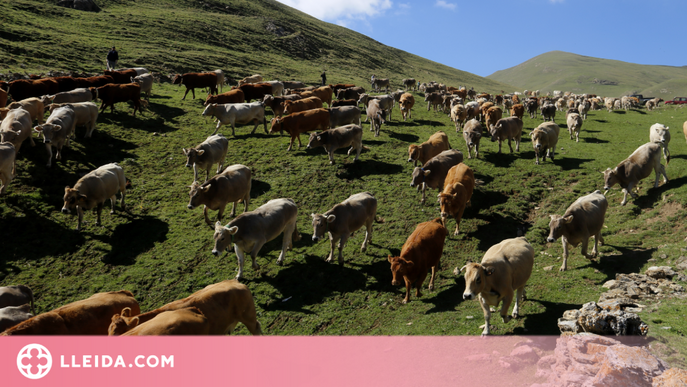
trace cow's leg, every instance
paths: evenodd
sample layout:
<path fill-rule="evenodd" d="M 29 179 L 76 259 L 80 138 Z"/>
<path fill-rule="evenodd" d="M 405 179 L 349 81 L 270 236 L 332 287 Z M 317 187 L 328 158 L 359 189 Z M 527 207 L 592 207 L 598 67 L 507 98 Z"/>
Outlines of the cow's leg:
<path fill-rule="evenodd" d="M 436 275 L 437 269 L 439 267 L 439 263 L 438 261 L 436 265 L 431 267 L 431 271 L 432 273 L 430 278 L 430 282 L 428 287 L 429 291 L 433 291 L 434 289 L 434 283 Z"/>
<path fill-rule="evenodd" d="M 290 141 L 288 148 L 287 147 L 287 151 L 290 151 L 292 148 L 293 143 L 295 138 L 292 135 Z"/>
<path fill-rule="evenodd" d="M 193 97 L 194 100 L 195 98 L 195 88 L 192 88 L 191 90 Z"/>
<path fill-rule="evenodd" d="M 114 196 L 110 197 L 111 209 L 110 214 L 114 214 L 115 210 L 116 195 L 112 195 Z"/>
<path fill-rule="evenodd" d="M 563 262 L 559 270 L 559 271 L 563 271 L 567 270 L 568 247 L 568 243 L 567 239 L 563 236 L 562 235 L 561 239 L 563 247 Z"/>
<path fill-rule="evenodd" d="M 522 287 L 518 288 L 516 293 L 515 304 L 512 313 L 512 318 L 516 319 L 519 315 L 519 311 L 520 303 L 523 301 L 524 297 L 524 284 Z"/>
<path fill-rule="evenodd" d="M 479 143 L 478 141 L 475 145 L 475 158 L 478 158 L 479 152 Z"/>
<path fill-rule="evenodd" d="M 51 144 L 46 144 L 46 148 L 48 153 L 48 161 L 46 165 L 46 167 L 50 168 L 51 166 L 52 159 L 53 155 L 52 148 Z"/>
<path fill-rule="evenodd" d="M 77 225 L 76 230 L 79 231 L 81 230 L 81 225 L 83 221 L 83 209 L 79 206 L 77 206 L 77 214 L 78 218 L 77 219 Z"/>
<path fill-rule="evenodd" d="M 185 92 L 183 98 L 182 96 L 182 100 L 185 100 L 187 94 L 189 90 L 188 87 Z"/>
<path fill-rule="evenodd" d="M 263 126 L 265 134 L 269 134 L 269 133 L 266 126 L 266 119 L 267 118 L 263 117 Z"/>
<path fill-rule="evenodd" d="M 668 181 L 667 175 L 665 169 L 665 167 L 661 164 L 659 164 L 660 168 L 660 171 L 663 176 L 664 183 L 665 185 Z"/>
<path fill-rule="evenodd" d="M 502 152 L 502 141 L 503 140 L 499 139 L 498 138 L 499 146 L 498 154 L 501 154 Z"/>
<path fill-rule="evenodd" d="M 489 306 L 484 298 L 480 295 L 477 296 L 479 300 L 482 308 L 485 321 L 484 325 L 480 326 L 480 328 L 483 328 L 482 336 L 485 336 L 490 334 L 490 322 L 491 312 Z"/>
<path fill-rule="evenodd" d="M 235 217 L 236 215 L 236 209 L 237 203 L 238 201 L 232 203 L 232 210 L 230 214 L 230 217 Z M 223 207 L 222 210 L 220 211 L 223 211 Z"/>
<path fill-rule="evenodd" d="M 237 244 L 234 244 L 234 250 L 235 250 L 238 262 L 238 273 L 235 278 L 238 280 L 242 278 L 243 276 L 243 266 L 245 259 L 245 255 L 243 250 L 242 247 Z"/>
<path fill-rule="evenodd" d="M 598 246 L 601 232 L 599 231 L 594 237 L 594 245 L 591 256 L 594 257 L 596 257 L 598 253 Z"/>
<path fill-rule="evenodd" d="M 338 262 L 340 266 L 343 266 L 344 262 L 343 254 L 342 252 L 347 242 L 347 239 L 350 237 L 351 233 L 349 232 L 344 232 L 341 236 L 341 237 L 338 244 L 338 253 L 339 251 L 338 258 Z"/>
<path fill-rule="evenodd" d="M 539 152 L 535 147 L 535 165 L 539 165 L 540 164 L 539 159 Z"/>
<path fill-rule="evenodd" d="M 278 265 L 282 265 L 285 257 L 286 252 L 292 245 L 292 235 L 296 227 L 295 220 L 291 223 L 287 224 L 284 230 L 283 234 L 282 249 L 278 258 L 277 263 Z"/>
<path fill-rule="evenodd" d="M 328 156 L 330 164 L 331 165 L 335 164 L 334 163 L 334 161 L 333 154 L 335 149 L 333 148 L 335 147 L 330 147 L 330 149 L 326 152 L 328 152 Z M 349 153 L 350 155 L 350 151 L 349 149 Z"/>
<path fill-rule="evenodd" d="M 412 284 L 408 278 L 406 277 L 404 277 L 405 284 L 406 288 L 406 291 L 404 299 L 402 300 L 402 304 L 407 304 L 409 301 Z"/>
<path fill-rule="evenodd" d="M 227 203 L 225 203 L 218 208 L 218 213 L 217 218 L 220 223 L 223 217 L 224 211 L 226 207 Z M 234 215 L 233 213 L 229 216 L 233 217 Z"/>
<path fill-rule="evenodd" d="M 508 315 L 508 310 L 510 306 L 511 302 L 512 304 L 514 294 L 513 289 L 509 289 L 503 293 L 502 304 L 500 314 L 504 323 L 508 323 L 511 319 L 511 316 Z"/>
<path fill-rule="evenodd" d="M 508 145 L 510 149 L 510 152 L 513 153 L 512 141 L 511 138 L 508 138 Z"/>
<path fill-rule="evenodd" d="M 214 132 L 213 131 L 213 135 L 217 134 L 218 131 L 222 124 L 220 120 L 218 120 L 216 128 Z M 234 127 L 232 123 L 232 136 L 234 136 Z"/>
<path fill-rule="evenodd" d="M 125 201 L 126 191 L 126 187 L 121 188 L 120 186 L 121 197 L 121 201 L 120 203 L 121 209 L 122 211 L 126 211 Z"/>
<path fill-rule="evenodd" d="M 585 235 L 583 235 L 583 238 L 581 244 L 581 254 L 585 257 L 589 259 L 595 258 L 594 257 L 594 255 L 590 255 L 587 253 L 589 241 L 589 236 Z"/>
<path fill-rule="evenodd" d="M 207 182 L 209 178 L 209 173 L 212 165 L 210 164 L 206 170 L 206 175 L 205 182 Z M 220 171 L 216 172 L 219 173 L 219 172 Z"/>
<path fill-rule="evenodd" d="M 326 258 L 326 262 L 332 262 L 333 260 L 335 249 L 339 238 L 338 236 L 334 236 L 331 232 L 329 232 L 330 244 L 330 253 L 327 259 Z"/>
<path fill-rule="evenodd" d="M 516 144 L 516 151 L 518 151 L 519 153 L 520 141 L 521 141 L 519 137 L 514 140 Z"/>
<path fill-rule="evenodd" d="M 251 134 L 254 134 L 256 130 L 260 123 L 258 119 L 254 119 L 253 121 L 255 125 L 254 126 L 253 131 L 252 129 Z"/>
<path fill-rule="evenodd" d="M 101 224 L 101 216 L 103 205 L 105 203 L 100 203 L 96 206 L 95 210 L 97 215 L 96 220 L 96 226 L 100 226 Z"/>
<path fill-rule="evenodd" d="M 422 194 L 421 204 L 424 204 L 426 200 L 426 184 L 424 181 L 421 186 Z M 418 187 L 420 187 L 419 185 Z"/>
<path fill-rule="evenodd" d="M 366 230 L 365 237 L 363 243 L 361 247 L 361 252 L 365 252 L 367 249 L 369 243 L 371 243 L 372 231 L 373 224 L 375 216 L 374 215 L 366 220 Z"/>
<path fill-rule="evenodd" d="M 256 262 L 257 255 L 259 251 L 266 242 L 266 240 L 262 239 L 254 244 L 253 248 L 251 251 L 252 267 L 254 270 L 258 270 L 259 266 Z M 281 263 L 278 259 L 277 263 L 281 265 Z M 282 259 L 281 256 L 280 254 L 280 259 Z"/>

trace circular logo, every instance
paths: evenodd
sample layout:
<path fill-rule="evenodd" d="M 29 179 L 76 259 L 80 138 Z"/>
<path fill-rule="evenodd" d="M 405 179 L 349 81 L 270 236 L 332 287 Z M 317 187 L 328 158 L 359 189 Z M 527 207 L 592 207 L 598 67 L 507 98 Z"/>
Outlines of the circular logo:
<path fill-rule="evenodd" d="M 26 378 L 33 379 L 39 379 L 47 375 L 51 368 L 52 364 L 52 358 L 50 353 L 47 348 L 39 344 L 29 344 L 21 349 L 17 357 L 17 366 L 19 370 Z"/>

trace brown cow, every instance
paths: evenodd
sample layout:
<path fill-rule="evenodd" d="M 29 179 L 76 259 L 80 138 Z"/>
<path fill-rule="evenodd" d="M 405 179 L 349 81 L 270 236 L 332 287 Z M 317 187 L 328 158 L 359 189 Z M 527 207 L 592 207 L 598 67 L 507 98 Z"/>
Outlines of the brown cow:
<path fill-rule="evenodd" d="M 246 165 L 236 164 L 228 167 L 201 185 L 194 181 L 189 192 L 190 200 L 187 207 L 191 210 L 198 206 L 203 205 L 204 209 L 203 211 L 206 223 L 214 230 L 214 226 L 207 216 L 208 207 L 211 210 L 218 210 L 217 219 L 221 222 L 226 205 L 230 202 L 234 203 L 229 217 L 234 217 L 236 214 L 236 204 L 242 200 L 244 203 L 244 214 L 247 210 L 250 202 L 251 178 L 251 171 Z"/>
<path fill-rule="evenodd" d="M 256 100 L 262 101 L 266 95 L 272 95 L 272 85 L 269 83 L 261 83 L 253 84 L 247 83 L 237 87 L 242 90 L 244 94 L 245 101 L 249 102 L 255 99 Z M 232 91 L 236 89 L 232 87 Z"/>
<path fill-rule="evenodd" d="M 664 167 L 660 162 L 662 145 L 658 143 L 652 143 L 650 142 L 643 145 L 638 148 L 626 159 L 619 163 L 617 167 L 612 170 L 609 168 L 603 172 L 605 183 L 604 188 L 607 192 L 614 184 L 619 184 L 622 188 L 624 196 L 621 205 L 625 205 L 627 201 L 628 192 L 634 199 L 638 195 L 631 191 L 640 180 L 649 176 L 652 170 L 655 171 L 655 182 L 654 187 L 658 187 L 659 175 L 663 175 L 664 183 L 669 182 Z"/>
<path fill-rule="evenodd" d="M 310 97 L 296 100 L 285 100 L 283 103 L 283 114 L 288 115 L 297 112 L 302 112 L 308 110 L 322 108 L 323 106 L 323 102 L 320 98 L 316 97 Z"/>
<path fill-rule="evenodd" d="M 114 79 L 114 83 L 119 84 L 127 84 L 132 82 L 131 79 L 138 76 L 137 70 L 129 69 L 124 70 L 120 70 L 114 71 L 105 70 L 103 75 L 110 76 Z"/>
<path fill-rule="evenodd" d="M 338 100 L 347 99 L 354 99 L 358 101 L 361 95 L 365 93 L 366 91 L 363 87 L 353 87 L 344 89 L 340 89 L 336 91 L 336 97 Z"/>
<path fill-rule="evenodd" d="M 460 222 L 466 206 L 469 205 L 475 184 L 474 173 L 468 166 L 463 163 L 459 163 L 451 168 L 448 172 L 444 182 L 444 187 L 442 192 L 438 194 L 441 211 L 441 220 L 446 227 L 448 216 L 453 216 L 456 221 L 456 228 L 453 235 L 458 235 Z"/>
<path fill-rule="evenodd" d="M 8 99 L 8 92 L 0 88 L 0 108 L 2 108 L 6 107 Z"/>
<path fill-rule="evenodd" d="M 43 102 L 40 98 L 32 97 L 17 102 L 13 102 L 7 106 L 7 109 L 13 109 L 22 108 L 30 113 L 31 118 L 32 122 L 36 120 L 40 126 L 44 121 L 45 107 Z"/>
<path fill-rule="evenodd" d="M 215 95 L 209 94 L 206 99 L 204 106 L 207 106 L 214 103 L 216 104 L 239 103 L 244 103 L 245 99 L 243 91 L 240 89 L 235 89 L 221 94 Z"/>
<path fill-rule="evenodd" d="M 491 135 L 491 142 L 494 142 L 498 140 L 499 146 L 499 155 L 501 152 L 502 141 L 507 140 L 511 153 L 513 153 L 513 148 L 510 140 L 514 140 L 516 144 L 516 149 L 519 153 L 519 147 L 521 139 L 523 125 L 523 121 L 515 116 L 510 116 L 512 117 L 503 118 L 497 121 L 497 123 L 489 130 Z"/>
<path fill-rule="evenodd" d="M 172 335 L 210 335 L 210 322 L 204 315 L 201 310 L 196 307 L 188 307 L 186 308 L 163 312 L 149 321 L 139 325 L 125 333 L 121 336 L 149 336 Z"/>
<path fill-rule="evenodd" d="M 409 301 L 411 288 L 415 284 L 417 298 L 421 297 L 421 289 L 430 267 L 432 273 L 428 287 L 429 291 L 433 291 L 436 273 L 439 268 L 445 240 L 448 232 L 439 217 L 431 221 L 420 223 L 406 241 L 403 246 L 399 257 L 388 256 L 388 260 L 391 264 L 392 280 L 392 286 L 400 285 L 400 276 L 404 280 L 406 288 L 405 297 L 401 303 L 405 304 Z"/>
<path fill-rule="evenodd" d="M 182 99 L 183 101 L 190 90 L 195 100 L 195 88 L 210 88 L 210 94 L 217 94 L 217 74 L 213 72 L 207 72 L 205 73 L 186 73 L 182 75 L 178 74 L 175 75 L 172 83 L 186 86 L 186 90 Z M 270 86 L 270 93 L 271 91 L 271 84 Z M 132 75 L 136 77 L 136 74 Z"/>
<path fill-rule="evenodd" d="M 51 78 L 58 84 L 58 93 L 67 92 L 79 88 L 77 78 L 69 76 L 62 76 L 60 77 L 55 77 Z M 129 82 L 124 82 L 127 83 Z"/>
<path fill-rule="evenodd" d="M 427 188 L 443 189 L 445 179 L 449 169 L 463 161 L 463 155 L 460 151 L 452 149 L 444 151 L 437 155 L 431 159 L 421 167 L 415 167 L 411 176 L 411 181 L 410 186 L 422 191 L 421 205 L 425 203 L 425 193 Z"/>
<path fill-rule="evenodd" d="M 102 114 L 108 105 L 111 107 L 111 113 L 114 113 L 114 103 L 132 101 L 134 105 L 133 116 L 135 116 L 137 109 L 142 115 L 140 96 L 141 85 L 134 83 L 130 83 L 128 84 L 110 84 L 97 88 L 99 98 L 103 101 L 100 108 Z"/>
<path fill-rule="evenodd" d="M 275 133 L 284 130 L 292 136 L 287 151 L 291 151 L 294 140 L 298 139 L 299 145 L 299 149 L 302 144 L 300 138 L 300 134 L 310 131 L 317 130 L 325 130 L 329 128 L 329 110 L 321 108 L 294 113 L 286 116 L 273 118 L 271 122 L 271 128 L 270 133 Z"/>
<path fill-rule="evenodd" d="M 356 87 L 355 84 L 336 84 L 334 85 L 330 84 L 328 85 L 332 90 L 334 95 L 337 95 L 338 91 L 339 90 Z"/>
<path fill-rule="evenodd" d="M 520 104 L 516 104 L 511 107 L 510 114 L 512 116 L 518 117 L 522 121 L 525 111 L 524 105 Z"/>
<path fill-rule="evenodd" d="M 276 117 L 281 117 L 284 113 L 284 102 L 289 100 L 292 101 L 303 99 L 300 95 L 294 94 L 289 95 L 279 96 L 276 97 L 271 95 L 265 95 L 263 101 L 264 105 L 271 108 L 273 112 Z"/>
<path fill-rule="evenodd" d="M 493 106 L 486 110 L 485 119 L 486 127 L 490 129 L 496 124 L 496 122 L 502 118 L 502 111 L 501 107 Z"/>
<path fill-rule="evenodd" d="M 333 89 L 328 86 L 323 86 L 313 90 L 314 95 L 321 99 L 323 103 L 327 103 L 327 107 L 331 107 L 333 91 L 331 90 Z"/>
<path fill-rule="evenodd" d="M 89 88 L 93 87 L 97 88 L 111 83 L 115 83 L 113 77 L 109 76 L 93 76 L 95 77 L 79 78 L 75 78 L 77 84 L 77 88 Z M 55 94 L 54 92 L 50 95 Z"/>
<path fill-rule="evenodd" d="M 415 167 L 419 161 L 422 166 L 428 161 L 435 156 L 446 150 L 451 149 L 448 138 L 445 132 L 439 131 L 430 136 L 430 137 L 427 141 L 419 145 L 410 144 L 408 151 L 409 155 L 408 162 L 414 162 Z"/>
<path fill-rule="evenodd" d="M 46 79 L 30 80 L 21 79 L 9 82 L 9 86 L 7 91 L 14 101 L 20 101 L 28 98 L 35 97 L 39 98 L 44 95 L 52 95 L 58 93 L 59 91 L 58 85 L 56 81 L 50 78 L 44 78 Z"/>
<path fill-rule="evenodd" d="M 414 96 L 409 93 L 403 93 L 400 98 L 399 104 L 402 116 L 404 121 L 408 118 L 412 118 L 412 109 L 414 105 L 415 101 Z"/>

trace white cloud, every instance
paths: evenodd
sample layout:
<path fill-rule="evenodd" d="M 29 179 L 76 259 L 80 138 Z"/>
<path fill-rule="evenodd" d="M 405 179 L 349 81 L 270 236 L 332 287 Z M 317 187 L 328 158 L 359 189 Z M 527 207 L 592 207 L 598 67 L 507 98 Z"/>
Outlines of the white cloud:
<path fill-rule="evenodd" d="M 455 10 L 456 6 L 456 4 L 445 2 L 447 1 L 441 0 L 437 0 L 435 4 L 435 6 L 444 8 L 452 10 Z"/>
<path fill-rule="evenodd" d="M 399 7 L 403 9 L 410 9 L 411 7 L 409 3 L 401 3 L 397 5 L 399 6 Z"/>
<path fill-rule="evenodd" d="M 348 20 L 358 19 L 358 20 L 380 15 L 386 10 L 391 8 L 392 4 L 391 0 L 348 0 L 344 1 L 338 0 L 279 0 L 284 4 L 297 9 L 319 19 L 329 21 L 335 21 L 339 24 L 346 24 Z"/>

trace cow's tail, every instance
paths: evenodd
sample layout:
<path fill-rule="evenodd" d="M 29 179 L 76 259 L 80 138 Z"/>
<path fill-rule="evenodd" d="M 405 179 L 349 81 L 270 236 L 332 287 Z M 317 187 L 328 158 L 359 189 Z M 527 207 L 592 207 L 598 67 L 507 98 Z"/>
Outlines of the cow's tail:
<path fill-rule="evenodd" d="M 485 184 L 485 182 L 483 180 L 479 179 L 475 179 L 475 186 L 480 186 Z"/>
<path fill-rule="evenodd" d="M 295 241 L 299 241 L 301 238 L 301 236 L 299 232 L 297 226 L 297 222 L 294 227 L 294 230 L 292 234 L 292 240 Z"/>
<path fill-rule="evenodd" d="M 132 184 L 130 179 L 126 178 L 125 179 L 125 189 L 127 189 L 128 190 L 133 188 Z"/>
<path fill-rule="evenodd" d="M 369 151 L 372 150 L 368 147 L 363 145 L 362 148 L 364 150 Z"/>

